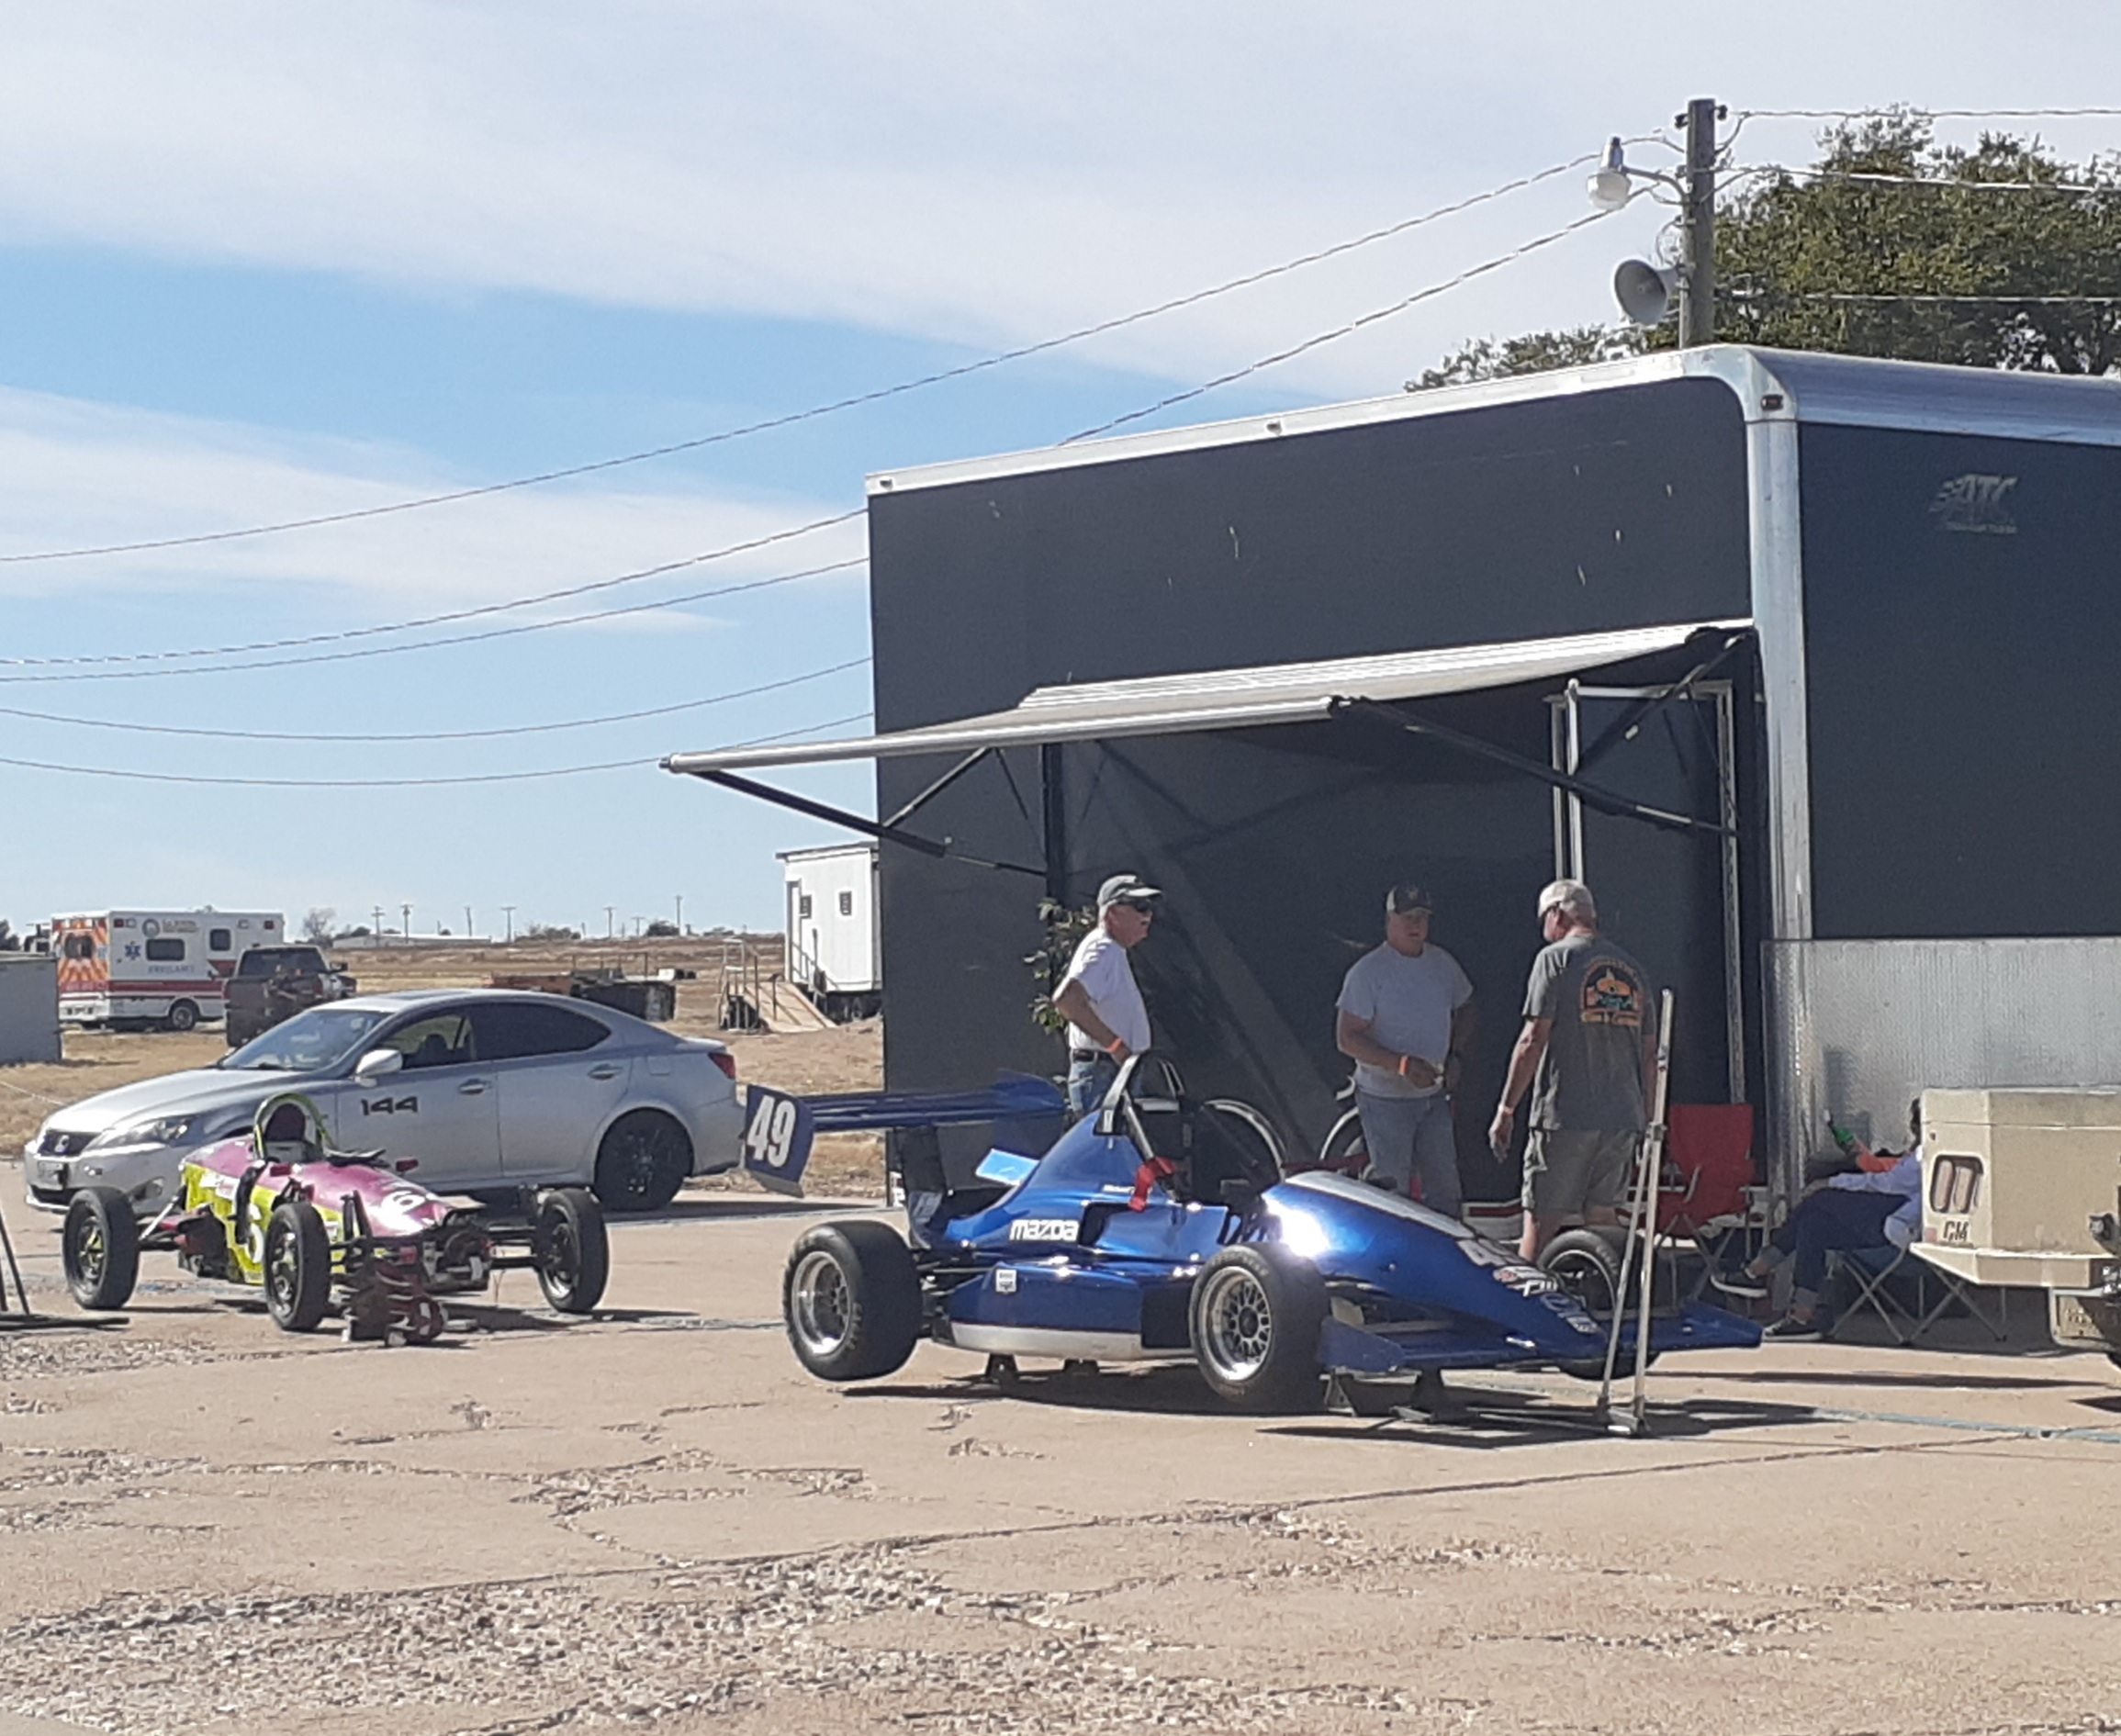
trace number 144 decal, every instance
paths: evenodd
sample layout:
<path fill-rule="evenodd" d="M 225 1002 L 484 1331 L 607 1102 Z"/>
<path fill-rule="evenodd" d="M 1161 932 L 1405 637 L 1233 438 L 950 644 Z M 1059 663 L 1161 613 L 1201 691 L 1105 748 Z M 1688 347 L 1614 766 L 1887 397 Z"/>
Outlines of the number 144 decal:
<path fill-rule="evenodd" d="M 419 1103 L 416 1094 L 394 1098 L 388 1096 L 361 1100 L 361 1108 L 364 1117 L 376 1114 L 418 1114 Z"/>

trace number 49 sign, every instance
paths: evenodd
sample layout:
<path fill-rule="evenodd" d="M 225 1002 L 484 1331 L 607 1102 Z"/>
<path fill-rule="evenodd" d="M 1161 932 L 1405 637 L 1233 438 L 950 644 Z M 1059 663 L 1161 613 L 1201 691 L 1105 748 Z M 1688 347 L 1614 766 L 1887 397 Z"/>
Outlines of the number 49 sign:
<path fill-rule="evenodd" d="M 748 1086 L 746 1130 L 743 1144 L 743 1168 L 765 1187 L 798 1197 L 802 1195 L 802 1178 L 811 1154 L 814 1131 L 811 1110 L 802 1100 L 755 1083 Z"/>

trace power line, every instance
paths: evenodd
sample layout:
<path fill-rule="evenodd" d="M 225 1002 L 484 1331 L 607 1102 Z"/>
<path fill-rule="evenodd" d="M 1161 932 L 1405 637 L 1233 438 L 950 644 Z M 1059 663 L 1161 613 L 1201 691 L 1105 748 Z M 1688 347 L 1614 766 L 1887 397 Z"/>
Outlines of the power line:
<path fill-rule="evenodd" d="M 1237 369 L 1071 436 L 1065 444 L 1094 438 L 1195 398 L 1338 340 L 1502 267 L 1616 213 L 1599 209 L 1504 253 L 1322 333 Z"/>
<path fill-rule="evenodd" d="M 1734 175 L 1781 174 L 1802 178 L 1908 185 L 1947 190 L 1994 192 L 2038 192 L 2063 195 L 2091 195 L 2121 197 L 2121 180 L 2104 183 L 2073 183 L 2034 181 L 1976 181 L 1945 177 L 1794 166 L 1776 162 L 1736 166 L 1730 172 Z"/>
<path fill-rule="evenodd" d="M 798 686 L 869 665 L 871 659 L 866 655 L 802 674 L 726 693 L 637 711 L 568 721 L 474 730 L 387 733 L 309 733 L 226 729 L 148 723 L 58 714 L 0 705 L 0 715 L 65 725 L 132 733 L 230 740 L 340 744 L 423 743 L 499 738 L 579 729 L 673 715 Z"/>
<path fill-rule="evenodd" d="M 1796 292 L 1792 298 L 1861 303 L 1958 303 L 2011 306 L 2121 306 L 2121 296 L 2060 296 L 2055 295 L 2013 296 L 1991 294 L 1954 294 L 1910 292 L 1842 292 L 1812 291 Z"/>
<path fill-rule="evenodd" d="M 178 677 L 297 666 L 363 659 L 488 641 L 675 607 L 679 605 L 771 588 L 867 565 L 867 556 L 857 556 L 793 572 L 644 602 L 435 639 L 230 664 L 212 664 L 171 667 L 73 670 L 57 673 L 0 675 L 0 685 Z"/>
<path fill-rule="evenodd" d="M 1747 109 L 1737 111 L 1736 118 L 1861 119 L 1888 117 L 1898 114 L 1930 119 L 2115 118 L 2121 117 L 2121 107 L 1971 108 L 1889 107 L 1860 109 Z"/>
<path fill-rule="evenodd" d="M 376 636 L 492 615 L 616 588 L 773 545 L 861 517 L 864 510 L 858 508 L 720 548 L 605 578 L 520 598 L 396 622 L 281 639 L 206 648 L 71 657 L 0 657 L 0 666 L 47 667 L 178 660 L 197 657 L 235 655 Z"/>
<path fill-rule="evenodd" d="M 618 770 L 660 767 L 658 758 L 635 758 L 522 771 L 395 778 L 331 779 L 252 778 L 157 772 L 103 767 L 73 765 L 0 756 L 0 766 L 77 775 L 174 784 L 278 789 L 372 789 L 432 787 L 527 781 Z M 837 728 L 867 720 L 872 714 L 866 711 L 792 730 L 730 744 L 730 747 L 755 746 Z"/>
<path fill-rule="evenodd" d="M 147 552 L 213 543 L 361 521 L 526 488 L 695 451 L 881 401 L 1071 345 L 1264 282 L 1399 235 L 1542 183 L 1597 160 L 1594 151 L 1348 240 L 1161 303 L 892 385 L 707 434 L 640 451 L 500 481 L 347 510 L 220 531 L 133 542 L 0 555 L 0 566 Z"/>

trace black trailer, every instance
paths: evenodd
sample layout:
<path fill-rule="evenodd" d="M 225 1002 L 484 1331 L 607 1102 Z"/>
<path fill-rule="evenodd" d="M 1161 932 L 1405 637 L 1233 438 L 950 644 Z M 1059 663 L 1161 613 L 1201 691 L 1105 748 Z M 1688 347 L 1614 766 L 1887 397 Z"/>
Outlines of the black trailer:
<path fill-rule="evenodd" d="M 2107 764 L 2121 648 L 2121 384 L 1714 346 L 1608 365 L 877 476 L 869 484 L 877 734 L 858 740 L 671 756 L 668 767 L 759 795 L 758 769 L 874 756 L 881 834 L 886 1076 L 892 1088 L 967 1087 L 1059 1062 L 1028 1014 L 1040 896 L 1081 902 L 1105 873 L 1128 868 L 1167 890 L 1163 918 L 1136 958 L 1160 1036 L 1200 1092 L 1257 1102 L 1298 1142 L 1322 1136 L 1347 1069 L 1330 1036 L 1340 976 L 1378 937 L 1383 888 L 1417 878 L 1438 897 L 1435 933 L 1476 981 L 1487 1034 L 1463 1089 L 1459 1146 L 1470 1197 L 1507 1197 L 1514 1185 L 1483 1144 L 1537 936 L 1534 893 L 1561 872 L 1592 885 L 1607 926 L 1679 996 L 1674 1100 L 1756 1105 L 1772 1185 L 1789 1191 L 1831 1110 L 1891 1136 L 1914 1087 L 2121 1081 L 2121 927 L 2110 871 L 2121 849 L 2121 785 Z"/>

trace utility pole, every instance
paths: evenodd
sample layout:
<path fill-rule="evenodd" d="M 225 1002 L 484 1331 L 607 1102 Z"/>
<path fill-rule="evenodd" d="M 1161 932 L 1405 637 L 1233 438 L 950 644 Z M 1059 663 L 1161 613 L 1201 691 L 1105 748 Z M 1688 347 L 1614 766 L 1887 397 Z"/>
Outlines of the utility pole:
<path fill-rule="evenodd" d="M 614 938 L 613 928 L 613 915 L 615 907 L 607 905 L 605 908 L 607 916 L 607 942 Z"/>
<path fill-rule="evenodd" d="M 411 907 L 409 902 L 401 905 L 401 938 L 409 943 L 411 937 L 410 918 Z"/>
<path fill-rule="evenodd" d="M 512 944 L 512 916 L 515 906 L 511 904 L 502 905 L 506 928 L 503 944 Z"/>
<path fill-rule="evenodd" d="M 466 905 L 465 909 L 465 922 L 464 934 L 467 939 L 471 937 L 474 932 L 473 922 L 473 907 Z"/>
<path fill-rule="evenodd" d="M 683 932 L 682 916 L 682 906 L 683 901 L 682 894 L 675 895 L 675 924 L 681 935 Z"/>
<path fill-rule="evenodd" d="M 1678 342 L 1681 348 L 1706 345 L 1715 342 L 1714 202 L 1716 181 L 1716 124 L 1726 111 L 1712 98 L 1694 98 L 1676 122 L 1685 129 L 1686 161 L 1681 218 L 1683 261 L 1678 287 Z"/>
<path fill-rule="evenodd" d="M 385 909 L 379 905 L 373 909 L 373 932 L 379 939 L 384 931 Z"/>

